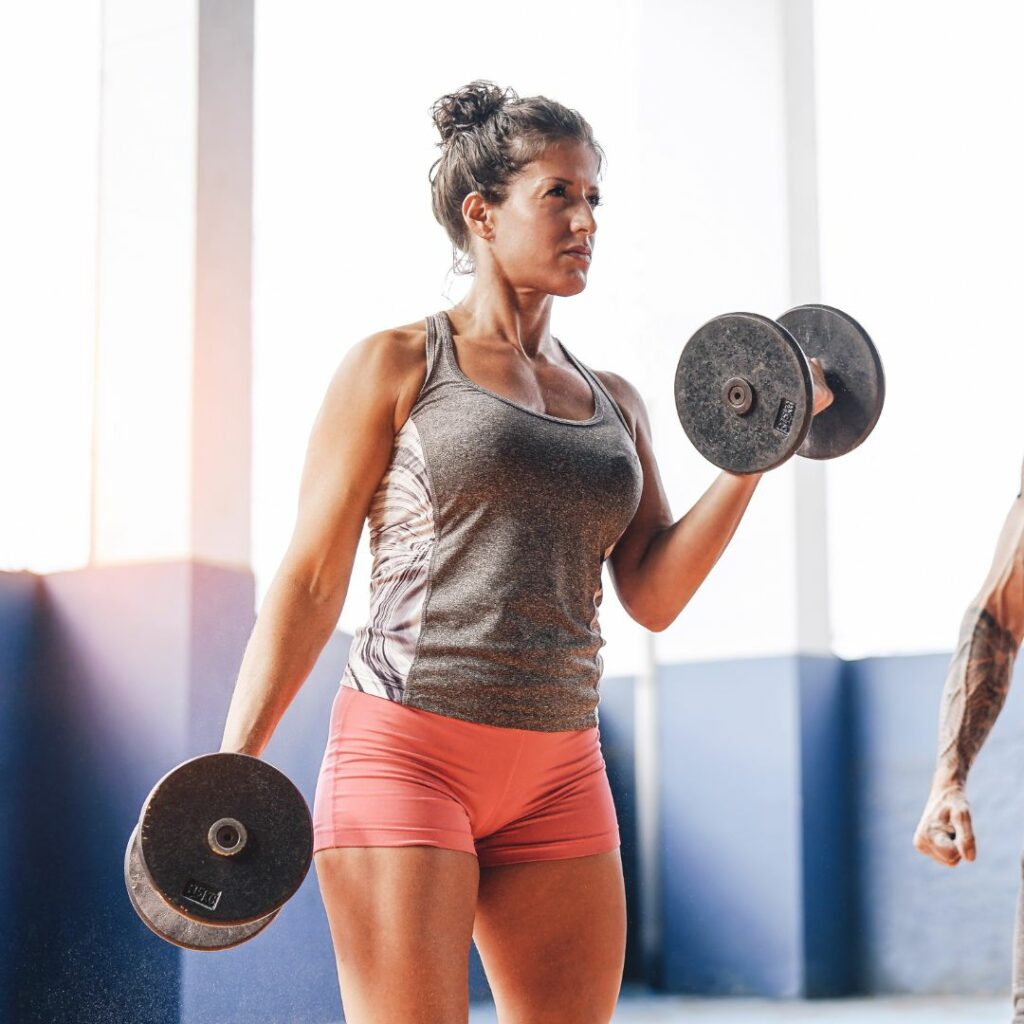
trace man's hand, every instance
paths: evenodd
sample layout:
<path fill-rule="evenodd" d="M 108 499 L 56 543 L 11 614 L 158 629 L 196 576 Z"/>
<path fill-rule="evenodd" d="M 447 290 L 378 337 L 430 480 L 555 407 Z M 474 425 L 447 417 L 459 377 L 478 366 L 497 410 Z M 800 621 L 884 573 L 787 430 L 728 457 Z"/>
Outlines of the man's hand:
<path fill-rule="evenodd" d="M 970 811 L 963 786 L 954 783 L 933 788 L 914 836 L 914 845 L 921 852 L 950 867 L 956 866 L 961 860 L 973 861 L 977 855 Z"/>

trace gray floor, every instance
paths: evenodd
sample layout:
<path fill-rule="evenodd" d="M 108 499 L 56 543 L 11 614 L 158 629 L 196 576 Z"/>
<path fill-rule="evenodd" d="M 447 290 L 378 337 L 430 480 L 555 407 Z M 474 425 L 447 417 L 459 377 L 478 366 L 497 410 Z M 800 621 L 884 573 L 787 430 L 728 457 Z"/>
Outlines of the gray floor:
<path fill-rule="evenodd" d="M 1009 1024 L 1012 1016 L 1009 997 L 964 998 L 954 997 L 930 998 L 907 997 L 793 1002 L 755 999 L 698 999 L 674 996 L 635 996 L 626 994 L 621 1000 L 613 1024 L 739 1024 L 792 1021 L 802 1024 L 934 1024 Z M 473 1005 L 469 1024 L 496 1024 L 498 1019 L 492 1007 Z"/>

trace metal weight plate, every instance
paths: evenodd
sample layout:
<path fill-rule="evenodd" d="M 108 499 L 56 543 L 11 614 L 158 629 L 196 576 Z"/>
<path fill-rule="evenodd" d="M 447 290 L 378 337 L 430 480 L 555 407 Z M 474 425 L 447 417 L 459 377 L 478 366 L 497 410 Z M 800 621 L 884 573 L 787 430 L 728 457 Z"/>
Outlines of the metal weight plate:
<path fill-rule="evenodd" d="M 217 753 L 196 757 L 178 766 L 157 783 L 144 804 L 140 821 L 139 854 L 155 891 L 178 913 L 203 925 L 234 926 L 256 923 L 281 907 L 297 890 L 311 865 L 313 840 L 311 816 L 302 794 L 282 772 L 260 759 L 241 754 Z"/>
<path fill-rule="evenodd" d="M 126 851 L 124 868 L 125 882 L 132 905 L 146 926 L 161 938 L 183 948 L 201 951 L 213 951 L 234 947 L 258 934 L 277 916 L 278 910 L 252 924 L 230 927 L 201 924 L 179 914 L 155 891 L 142 861 L 138 825 L 130 837 Z"/>
<path fill-rule="evenodd" d="M 808 359 L 816 356 L 822 364 L 827 382 L 835 397 L 833 403 L 813 420 L 807 439 L 799 450 L 799 455 L 814 459 L 830 459 L 847 453 L 863 442 L 872 431 L 881 414 L 885 392 L 884 370 L 877 351 L 866 331 L 851 317 L 839 310 L 825 305 L 815 304 L 795 307 L 777 319 L 792 334 Z"/>
<path fill-rule="evenodd" d="M 768 470 L 786 461 L 802 444 L 810 427 L 812 387 L 809 366 L 789 332 L 770 319 L 751 313 L 732 313 L 712 319 L 693 335 L 680 356 L 675 377 L 675 397 L 678 416 L 687 436 L 700 453 L 714 464 L 733 473 L 752 473 Z"/>

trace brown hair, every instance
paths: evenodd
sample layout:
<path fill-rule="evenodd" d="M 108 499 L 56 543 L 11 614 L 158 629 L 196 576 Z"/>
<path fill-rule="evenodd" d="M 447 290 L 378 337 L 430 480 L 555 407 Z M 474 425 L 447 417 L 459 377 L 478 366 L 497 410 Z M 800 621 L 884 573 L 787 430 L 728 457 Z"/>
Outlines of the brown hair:
<path fill-rule="evenodd" d="M 502 90 L 492 82 L 477 79 L 452 94 L 444 95 L 432 105 L 433 121 L 440 134 L 442 154 L 429 171 L 434 216 L 445 229 L 453 246 L 453 272 L 470 274 L 473 270 L 468 230 L 460 210 L 464 197 L 476 190 L 489 202 L 499 204 L 507 198 L 509 182 L 528 164 L 537 159 L 550 143 L 569 140 L 590 144 L 599 160 L 599 172 L 606 157 L 586 120 L 576 111 L 543 96 L 520 98 L 512 88 Z"/>

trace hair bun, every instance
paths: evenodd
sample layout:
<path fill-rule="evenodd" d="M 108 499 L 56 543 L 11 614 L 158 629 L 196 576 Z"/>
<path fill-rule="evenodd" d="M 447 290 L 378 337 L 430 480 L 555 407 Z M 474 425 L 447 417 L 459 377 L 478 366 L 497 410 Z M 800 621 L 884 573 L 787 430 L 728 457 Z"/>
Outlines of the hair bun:
<path fill-rule="evenodd" d="M 491 81 L 475 80 L 454 93 L 445 95 L 435 102 L 432 108 L 433 121 L 441 136 L 443 143 L 448 143 L 459 133 L 471 130 L 487 121 L 502 109 L 508 101 L 518 99 L 516 92 L 510 88 L 503 90 Z"/>

